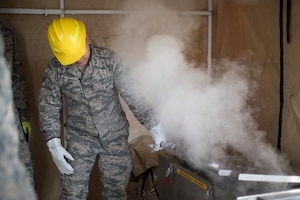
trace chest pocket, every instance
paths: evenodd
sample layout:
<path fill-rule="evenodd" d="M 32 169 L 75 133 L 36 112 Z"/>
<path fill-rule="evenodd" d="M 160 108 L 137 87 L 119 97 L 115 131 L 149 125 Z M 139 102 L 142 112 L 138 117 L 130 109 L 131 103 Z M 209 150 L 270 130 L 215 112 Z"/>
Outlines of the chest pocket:
<path fill-rule="evenodd" d="M 77 102 L 82 100 L 82 89 L 79 77 L 73 76 L 71 76 L 67 74 L 63 74 L 61 77 L 61 89 L 63 94 L 68 98 L 72 100 L 77 101 Z"/>
<path fill-rule="evenodd" d="M 107 70 L 103 69 L 99 69 L 95 71 L 95 72 L 92 76 L 92 78 L 93 92 L 103 97 L 104 98 L 108 97 L 113 96 L 115 92 L 114 87 L 113 74 Z"/>

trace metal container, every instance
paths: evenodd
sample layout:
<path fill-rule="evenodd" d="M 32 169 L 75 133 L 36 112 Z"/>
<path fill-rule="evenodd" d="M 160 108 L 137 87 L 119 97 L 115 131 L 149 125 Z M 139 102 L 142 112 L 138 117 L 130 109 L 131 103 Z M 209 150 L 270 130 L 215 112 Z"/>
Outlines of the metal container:
<path fill-rule="evenodd" d="M 242 200 L 285 199 L 299 199 L 300 191 L 295 188 L 300 181 L 300 177 L 290 176 L 272 176 L 257 174 L 258 179 L 257 181 L 253 180 L 249 181 L 241 180 L 243 177 L 250 178 L 255 178 L 255 174 L 244 174 L 231 170 L 221 170 L 214 168 L 209 165 L 205 165 L 199 169 L 195 170 L 182 161 L 173 156 L 160 156 L 159 165 L 159 200 L 181 200 L 185 199 L 190 200 Z M 264 180 L 269 178 L 276 180 L 282 178 L 283 182 L 266 181 Z M 288 183 L 287 180 L 293 180 L 293 183 Z M 258 180 L 263 178 L 263 182 Z"/>
<path fill-rule="evenodd" d="M 164 157 L 160 157 L 159 166 L 159 200 L 181 200 L 186 199 L 190 200 L 197 199 L 201 199 L 212 200 L 212 186 L 210 182 L 203 178 L 195 174 L 178 163 L 178 161 L 174 159 L 171 160 Z"/>

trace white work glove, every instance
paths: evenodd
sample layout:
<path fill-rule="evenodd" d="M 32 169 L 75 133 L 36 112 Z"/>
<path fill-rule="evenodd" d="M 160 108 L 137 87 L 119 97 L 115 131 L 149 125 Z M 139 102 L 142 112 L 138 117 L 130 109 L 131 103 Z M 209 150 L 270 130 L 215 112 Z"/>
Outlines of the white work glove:
<path fill-rule="evenodd" d="M 69 163 L 68 164 L 65 158 L 66 158 L 73 161 L 74 159 L 71 155 L 71 154 L 66 151 L 61 145 L 61 139 L 57 138 L 53 138 L 47 142 L 47 147 L 48 145 L 49 150 L 52 155 L 53 160 L 59 170 L 62 174 L 68 174 L 66 175 L 73 174 L 74 170 Z"/>
<path fill-rule="evenodd" d="M 152 147 L 153 151 L 158 151 L 163 149 L 162 143 L 166 143 L 166 137 L 164 132 L 160 123 L 159 124 L 155 126 L 150 130 L 150 134 L 152 137 L 155 143 L 149 147 Z"/>

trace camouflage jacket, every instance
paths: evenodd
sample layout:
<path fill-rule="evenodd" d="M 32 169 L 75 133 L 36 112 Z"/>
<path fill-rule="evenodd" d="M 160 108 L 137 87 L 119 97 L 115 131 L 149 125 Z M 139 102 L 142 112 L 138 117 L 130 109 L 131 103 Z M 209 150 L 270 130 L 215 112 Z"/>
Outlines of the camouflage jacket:
<path fill-rule="evenodd" d="M 132 78 L 128 67 L 122 64 L 120 57 L 114 52 L 105 48 L 90 45 L 91 49 L 91 57 L 85 72 L 82 74 L 79 68 L 74 65 L 62 66 L 56 58 L 52 59 L 46 68 L 40 91 L 39 100 L 39 108 L 41 131 L 45 134 L 46 140 L 60 136 L 60 110 L 62 107 L 62 98 L 65 99 L 66 111 L 66 122 L 65 126 L 78 130 L 82 133 L 93 129 L 93 126 L 101 138 L 112 130 L 116 130 L 129 124 L 120 104 L 119 95 L 123 98 L 135 116 L 147 129 L 151 129 L 157 122 L 153 118 L 152 111 L 138 91 L 136 84 Z"/>
<path fill-rule="evenodd" d="M 23 74 L 21 62 L 20 63 L 17 47 L 15 30 L 11 27 L 7 25 L 0 21 L 0 24 L 1 32 L 4 38 L 5 44 L 5 56 L 8 63 L 8 65 L 10 69 L 12 79 L 12 83 L 14 102 L 16 107 L 18 111 L 19 117 L 22 122 L 29 122 L 30 120 L 30 115 L 29 102 L 28 93 L 25 80 L 24 74 Z"/>
<path fill-rule="evenodd" d="M 0 33 L 0 160 L 0 198 L 4 200 L 9 199 L 16 199 L 33 200 L 37 199 L 34 189 L 30 182 L 24 167 L 19 157 L 18 150 L 18 137 L 13 110 L 12 91 L 10 77 L 10 73 L 7 66 L 7 63 L 4 58 L 3 45 L 3 41 Z"/>

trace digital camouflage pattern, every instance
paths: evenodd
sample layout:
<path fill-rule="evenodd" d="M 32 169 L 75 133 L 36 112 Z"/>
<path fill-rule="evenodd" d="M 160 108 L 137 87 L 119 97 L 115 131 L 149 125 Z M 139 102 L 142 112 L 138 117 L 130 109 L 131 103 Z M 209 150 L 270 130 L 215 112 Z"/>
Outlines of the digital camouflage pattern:
<path fill-rule="evenodd" d="M 55 137 L 60 137 L 60 110 L 63 104 L 61 99 L 63 98 L 66 106 L 66 123 L 64 124 L 67 132 L 66 136 L 67 148 L 76 161 L 69 162 L 75 170 L 73 175 L 65 175 L 62 182 L 64 186 L 63 199 L 85 199 L 87 191 L 89 174 L 91 172 L 96 154 L 100 155 L 99 165 L 103 186 L 104 184 L 103 199 L 126 199 L 126 194 L 125 189 L 128 183 L 131 171 L 131 159 L 128 145 L 129 125 L 119 99 L 119 95 L 123 98 L 137 119 L 149 130 L 158 123 L 153 118 L 153 114 L 151 109 L 145 102 L 138 91 L 127 66 L 123 65 L 119 56 L 114 52 L 105 48 L 90 45 L 91 49 L 91 57 L 84 73 L 74 65 L 62 66 L 55 57 L 49 63 L 46 69 L 40 91 L 39 100 L 39 107 L 41 131 L 44 133 L 47 141 Z"/>
<path fill-rule="evenodd" d="M 13 95 L 14 102 L 13 107 L 15 115 L 16 122 L 19 135 L 19 151 L 20 157 L 26 168 L 28 173 L 31 178 L 32 183 L 34 183 L 33 178 L 33 162 L 31 157 L 31 153 L 22 128 L 21 122 L 30 122 L 29 103 L 28 93 L 24 76 L 21 63 L 19 59 L 18 54 L 16 43 L 16 34 L 13 28 L 7 25 L 0 21 L 1 32 L 3 36 L 5 45 L 5 57 L 7 61 L 10 71 L 12 83 Z"/>
<path fill-rule="evenodd" d="M 88 194 L 88 183 L 91 171 L 95 162 L 96 155 L 100 155 L 98 165 L 100 169 L 100 177 L 103 184 L 102 199 L 107 200 L 127 200 L 126 188 L 130 178 L 132 166 L 130 153 L 128 145 L 128 132 L 127 127 L 119 127 L 122 129 L 113 131 L 114 137 L 105 139 L 106 145 L 102 143 L 101 139 L 99 137 L 83 135 L 78 135 L 78 130 L 68 129 L 67 140 L 68 141 L 67 150 L 74 157 L 74 161 L 70 163 L 74 169 L 74 175 L 63 175 L 62 180 L 63 190 L 61 199 L 66 199 L 70 200 L 77 199 L 86 199 Z"/>
<path fill-rule="evenodd" d="M 3 41 L 0 33 L 0 127 L 0 172 L 0 199 L 3 200 L 33 200 L 37 199 L 35 192 L 24 167 L 24 166 L 20 160 L 18 152 L 18 146 L 19 142 L 14 113 L 13 108 L 11 81 L 11 75 L 4 57 Z"/>

